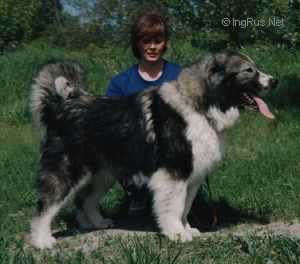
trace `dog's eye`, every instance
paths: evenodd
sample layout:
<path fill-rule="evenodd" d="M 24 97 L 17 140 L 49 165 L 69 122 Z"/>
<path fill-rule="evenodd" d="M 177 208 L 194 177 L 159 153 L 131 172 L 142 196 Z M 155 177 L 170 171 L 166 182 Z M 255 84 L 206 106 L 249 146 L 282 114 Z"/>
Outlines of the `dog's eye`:
<path fill-rule="evenodd" d="M 255 71 L 251 68 L 248 68 L 244 70 L 249 73 L 253 73 Z"/>

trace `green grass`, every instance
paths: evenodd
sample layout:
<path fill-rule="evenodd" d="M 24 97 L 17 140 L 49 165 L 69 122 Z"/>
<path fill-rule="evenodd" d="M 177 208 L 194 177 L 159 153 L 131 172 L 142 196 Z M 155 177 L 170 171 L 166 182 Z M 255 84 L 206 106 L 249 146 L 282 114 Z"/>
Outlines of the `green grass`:
<path fill-rule="evenodd" d="M 247 234 L 241 237 L 236 236 L 220 237 L 214 237 L 183 244 L 171 242 L 164 238 L 158 235 L 141 237 L 136 236 L 126 237 L 114 237 L 108 238 L 104 244 L 99 244 L 98 248 L 87 252 L 83 252 L 75 249 L 67 249 L 38 251 L 24 248 L 22 242 L 14 240 L 8 244 L 1 241 L 0 246 L 0 263 L 40 263 L 43 261 L 50 264 L 65 263 L 92 263 L 115 264 L 174 264 L 227 263 L 232 264 L 237 263 L 241 264 L 246 263 L 300 263 L 300 239 L 283 236 L 278 236 L 266 233 L 264 236 L 258 237 L 251 234 Z"/>
<path fill-rule="evenodd" d="M 157 236 L 151 236 L 141 239 L 111 238 L 104 248 L 100 248 L 87 254 L 80 251 L 39 252 L 24 250 L 25 241 L 20 237 L 29 231 L 29 221 L 35 210 L 36 197 L 35 180 L 38 167 L 39 149 L 38 135 L 31 126 L 31 119 L 28 108 L 28 99 L 31 81 L 40 66 L 50 59 L 69 59 L 79 61 L 87 71 L 86 77 L 90 92 L 102 94 L 111 76 L 130 65 L 134 61 L 129 50 L 116 48 L 102 49 L 91 46 L 81 53 L 34 45 L 24 47 L 13 53 L 0 57 L 0 205 L 0 263 L 40 263 L 41 258 L 46 263 L 221 263 L 300 263 L 300 243 L 299 239 L 274 235 L 259 237 L 253 235 L 220 237 L 214 237 L 204 240 L 199 240 L 183 245 L 169 242 L 165 239 Z M 208 198 L 206 187 L 201 191 L 198 198 L 204 203 L 204 213 L 214 205 L 219 210 L 221 225 L 234 225 L 239 222 L 257 221 L 262 222 L 280 219 L 291 220 L 300 217 L 300 166 L 299 162 L 300 152 L 300 51 L 290 51 L 273 49 L 269 47 L 249 47 L 242 50 L 253 58 L 262 69 L 277 76 L 280 81 L 278 89 L 267 99 L 276 117 L 274 121 L 267 120 L 256 113 L 243 112 L 239 124 L 229 133 L 226 159 L 210 177 L 211 198 Z M 185 43 L 172 46 L 167 55 L 171 59 L 181 64 L 187 64 L 198 58 L 205 51 L 198 51 Z M 101 203 L 107 213 L 115 212 L 123 197 L 122 190 L 116 187 Z M 56 220 L 56 227 L 65 228 L 64 220 L 73 208 L 67 208 Z M 203 213 L 203 218 L 210 217 Z"/>

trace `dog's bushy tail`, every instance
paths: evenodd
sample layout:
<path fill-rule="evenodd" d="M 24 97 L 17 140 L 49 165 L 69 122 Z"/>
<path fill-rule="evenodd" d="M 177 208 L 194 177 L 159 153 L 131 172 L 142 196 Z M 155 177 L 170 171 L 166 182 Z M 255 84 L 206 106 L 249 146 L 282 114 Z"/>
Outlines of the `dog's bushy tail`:
<path fill-rule="evenodd" d="M 35 121 L 45 127 L 55 123 L 57 118 L 62 112 L 64 108 L 64 104 L 67 99 L 85 94 L 87 94 L 83 88 L 82 69 L 78 64 L 69 62 L 57 62 L 55 63 L 49 63 L 43 66 L 36 77 L 32 86 L 31 101 L 31 110 Z"/>

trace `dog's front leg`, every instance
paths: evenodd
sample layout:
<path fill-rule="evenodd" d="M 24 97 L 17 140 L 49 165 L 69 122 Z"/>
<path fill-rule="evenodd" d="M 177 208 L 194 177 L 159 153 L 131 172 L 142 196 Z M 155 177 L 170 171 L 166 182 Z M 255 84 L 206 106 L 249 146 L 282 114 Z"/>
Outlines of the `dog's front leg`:
<path fill-rule="evenodd" d="M 153 191 L 154 207 L 154 212 L 157 218 L 158 224 L 163 234 L 167 236 L 171 240 L 178 240 L 183 242 L 192 240 L 192 236 L 190 232 L 187 232 L 183 224 L 182 219 L 184 214 L 186 197 L 187 193 L 187 188 L 188 184 L 187 181 L 175 179 L 166 169 L 160 169 L 153 174 L 149 183 L 149 188 Z"/>
<path fill-rule="evenodd" d="M 187 195 L 185 203 L 185 209 L 183 214 L 183 218 L 182 220 L 186 230 L 188 232 L 194 237 L 200 236 L 201 235 L 200 231 L 196 228 L 191 227 L 188 221 L 188 215 L 192 206 L 194 200 L 196 196 L 200 185 L 200 181 L 194 181 L 190 183 L 189 184 L 187 191 Z"/>

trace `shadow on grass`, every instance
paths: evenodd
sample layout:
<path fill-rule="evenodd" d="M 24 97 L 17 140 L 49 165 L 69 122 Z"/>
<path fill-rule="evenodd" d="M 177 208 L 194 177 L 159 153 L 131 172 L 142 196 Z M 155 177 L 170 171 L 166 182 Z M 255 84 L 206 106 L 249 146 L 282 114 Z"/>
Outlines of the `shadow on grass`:
<path fill-rule="evenodd" d="M 217 202 L 202 201 L 201 197 L 195 201 L 193 205 L 190 213 L 189 218 L 191 225 L 196 227 L 202 232 L 219 230 L 223 228 L 236 225 L 243 222 L 253 222 L 263 224 L 269 223 L 269 219 L 268 212 L 265 212 L 264 216 L 259 216 L 254 213 L 249 212 L 236 208 L 232 207 L 228 201 L 224 198 L 219 198 Z"/>
<path fill-rule="evenodd" d="M 143 215 L 137 215 L 135 216 L 126 214 L 125 216 L 122 211 L 122 215 L 120 214 L 109 217 L 109 218 L 113 219 L 115 226 L 110 230 L 119 230 L 143 232 L 158 232 L 159 230 L 156 224 L 155 219 L 151 214 Z M 87 229 L 85 230 L 81 229 L 75 219 L 74 214 L 72 214 L 63 217 L 63 221 L 67 222 L 67 229 L 58 231 L 53 234 L 55 238 L 64 238 L 74 236 L 80 234 L 84 234 L 96 231 L 95 229 Z M 108 230 L 110 229 L 105 229 Z"/>
<path fill-rule="evenodd" d="M 268 212 L 265 212 L 264 216 L 260 216 L 232 207 L 225 198 L 221 198 L 216 202 L 209 201 L 209 199 L 205 199 L 201 196 L 198 196 L 192 207 L 189 217 L 189 221 L 193 227 L 197 227 L 202 232 L 211 232 L 219 230 L 223 228 L 233 226 L 245 222 L 265 224 L 269 223 Z M 109 217 L 114 220 L 115 226 L 112 230 L 120 230 L 142 232 L 159 232 L 154 216 L 150 212 L 145 215 L 128 215 L 126 208 L 127 204 L 125 204 L 118 214 Z M 77 223 L 75 222 L 73 213 L 63 217 L 67 224 L 67 229 L 55 233 L 54 236 L 62 238 L 91 232 L 96 230 L 80 230 Z"/>

